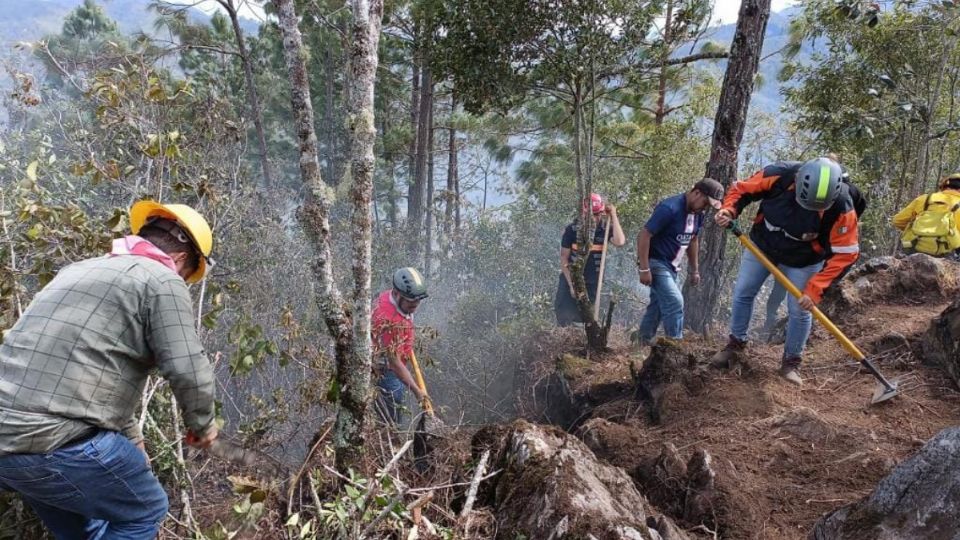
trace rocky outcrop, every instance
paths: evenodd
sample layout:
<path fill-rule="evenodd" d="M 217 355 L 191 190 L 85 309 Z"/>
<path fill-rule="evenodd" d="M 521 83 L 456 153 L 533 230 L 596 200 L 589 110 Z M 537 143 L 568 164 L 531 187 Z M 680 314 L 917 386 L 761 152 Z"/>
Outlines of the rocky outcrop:
<path fill-rule="evenodd" d="M 902 258 L 888 256 L 872 258 L 856 268 L 840 282 L 829 288 L 820 307 L 830 317 L 859 310 L 880 300 L 896 304 L 898 299 L 914 301 L 921 299 L 950 299 L 960 291 L 960 264 L 944 259 L 940 259 L 921 254 L 913 254 Z"/>
<path fill-rule="evenodd" d="M 933 320 L 930 327 L 924 336 L 921 343 L 922 356 L 925 362 L 938 366 L 946 372 L 958 387 L 960 387 L 960 299 L 950 305 L 941 315 Z"/>
<path fill-rule="evenodd" d="M 578 539 L 584 539 L 687 540 L 687 536 L 666 517 L 655 512 L 647 501 L 637 490 L 632 480 L 622 469 L 599 462 L 589 448 L 576 438 L 554 427 L 534 425 L 520 419 L 506 426 L 490 426 L 479 431 L 472 441 L 475 457 L 490 449 L 490 469 L 501 472 L 480 486 L 484 504 L 494 507 L 498 522 L 498 538 Z"/>
<path fill-rule="evenodd" d="M 819 520 L 810 535 L 811 540 L 897 540 L 910 539 L 943 540 L 960 538 L 960 428 L 948 428 L 935 436 L 917 454 L 894 469 L 869 496 L 859 502 L 839 508 Z"/>
<path fill-rule="evenodd" d="M 676 447 L 671 443 L 666 443 L 661 448 L 661 452 L 656 458 L 643 460 L 633 473 L 638 482 L 651 502 L 663 511 L 687 524 L 705 524 L 713 529 L 717 527 L 716 518 L 718 511 L 719 494 L 715 485 L 716 474 L 712 463 L 713 457 L 704 449 L 696 450 L 687 462 L 683 461 Z"/>

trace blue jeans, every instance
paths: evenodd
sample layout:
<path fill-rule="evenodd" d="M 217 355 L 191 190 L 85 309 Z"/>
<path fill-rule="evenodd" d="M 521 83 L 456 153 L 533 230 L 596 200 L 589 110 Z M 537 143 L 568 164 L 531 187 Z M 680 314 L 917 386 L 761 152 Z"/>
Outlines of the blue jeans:
<path fill-rule="evenodd" d="M 683 296 L 679 286 L 677 273 L 670 263 L 651 258 L 649 262 L 653 280 L 650 286 L 650 301 L 639 328 L 639 338 L 644 341 L 650 341 L 656 335 L 658 328 L 662 322 L 665 335 L 670 338 L 678 339 L 682 338 L 684 315 Z"/>
<path fill-rule="evenodd" d="M 18 492 L 58 540 L 151 540 L 155 538 L 168 510 L 167 496 L 148 464 L 145 454 L 125 437 L 116 432 L 102 430 L 88 440 L 66 446 L 47 454 L 12 454 L 0 456 L 0 488 Z"/>
<path fill-rule="evenodd" d="M 405 398 L 406 386 L 388 365 L 383 370 L 385 370 L 378 383 L 379 396 L 377 402 L 377 409 L 381 417 L 384 421 L 398 425 L 403 421 L 403 406 Z"/>
<path fill-rule="evenodd" d="M 755 298 L 769 274 L 767 270 L 751 252 L 744 250 L 734 292 L 730 332 L 732 336 L 741 341 L 746 341 L 749 327 L 752 318 Z M 790 295 L 788 299 L 788 319 L 784 349 L 784 358 L 801 357 L 812 326 L 812 314 L 800 307 L 797 299 Z M 822 263 L 817 263 L 806 267 L 796 268 L 783 265 L 777 266 L 798 289 L 803 290 L 810 278 L 820 270 Z"/>
<path fill-rule="evenodd" d="M 766 306 L 766 318 L 764 324 L 764 329 L 768 331 L 772 329 L 778 321 L 778 316 L 779 308 L 787 296 L 787 292 L 785 288 L 777 282 L 773 287 L 768 298 Z"/>

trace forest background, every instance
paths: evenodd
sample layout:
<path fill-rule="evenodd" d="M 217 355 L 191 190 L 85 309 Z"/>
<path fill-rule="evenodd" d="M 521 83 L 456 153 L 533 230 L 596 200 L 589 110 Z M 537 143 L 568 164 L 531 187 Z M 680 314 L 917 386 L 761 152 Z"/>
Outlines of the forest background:
<path fill-rule="evenodd" d="M 228 432 L 292 463 L 304 458 L 310 439 L 342 400 L 333 312 L 324 302 L 332 289 L 355 293 L 360 227 L 352 214 L 360 138 L 350 90 L 357 82 L 357 5 L 325 0 L 286 2 L 296 9 L 323 189 L 315 192 L 302 174 L 302 108 L 292 106 L 291 60 L 275 5 L 256 3 L 262 20 L 242 19 L 238 0 L 205 0 L 206 11 L 163 1 L 6 0 L 0 4 L 0 87 L 0 329 L 10 328 L 36 291 L 67 263 L 106 252 L 110 239 L 127 230 L 126 207 L 144 197 L 194 204 L 215 227 L 217 268 L 194 292 L 202 338 L 218 371 L 220 411 Z M 561 230 L 575 217 L 584 183 L 617 205 L 629 244 L 610 253 L 604 289 L 616 302 L 615 323 L 628 328 L 636 324 L 647 299 L 635 273 L 633 240 L 659 199 L 686 190 L 704 174 L 733 25 L 711 26 L 713 3 L 705 0 L 593 1 L 587 11 L 572 3 L 489 1 L 399 0 L 384 4 L 374 85 L 369 284 L 371 294 L 388 287 L 393 268 L 410 265 L 423 269 L 432 295 L 417 314 L 420 347 L 432 393 L 447 417 L 471 425 L 513 418 L 518 342 L 538 329 L 551 326 Z M 892 253 L 897 246 L 888 216 L 947 172 L 960 168 L 957 109 L 959 8 L 951 1 L 813 1 L 771 15 L 738 161 L 740 178 L 776 159 L 805 159 L 834 151 L 871 201 L 860 240 L 864 257 Z M 176 491 L 188 483 L 173 400 L 160 380 L 151 382 L 141 415 L 159 476 Z M 329 221 L 329 239 L 319 239 L 308 210 L 319 199 Z M 327 241 L 330 283 L 316 271 L 320 242 Z M 7 499 L 0 508 L 4 520 L 23 520 L 23 506 Z M 722 297 L 706 319 L 724 320 L 728 302 Z M 727 280 L 739 257 L 731 246 L 723 260 Z"/>

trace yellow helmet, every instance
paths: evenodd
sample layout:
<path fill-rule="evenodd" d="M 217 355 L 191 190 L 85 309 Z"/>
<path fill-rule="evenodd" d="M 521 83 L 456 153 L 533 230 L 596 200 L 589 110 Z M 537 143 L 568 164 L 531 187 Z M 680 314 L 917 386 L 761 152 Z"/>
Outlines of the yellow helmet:
<path fill-rule="evenodd" d="M 130 223 L 133 234 L 138 234 L 145 224 L 153 217 L 158 217 L 174 221 L 189 237 L 201 255 L 197 270 L 184 280 L 188 283 L 194 283 L 202 279 L 206 273 L 213 244 L 212 231 L 207 221 L 195 210 L 187 205 L 179 204 L 162 204 L 149 200 L 143 200 L 134 203 L 130 210 Z"/>

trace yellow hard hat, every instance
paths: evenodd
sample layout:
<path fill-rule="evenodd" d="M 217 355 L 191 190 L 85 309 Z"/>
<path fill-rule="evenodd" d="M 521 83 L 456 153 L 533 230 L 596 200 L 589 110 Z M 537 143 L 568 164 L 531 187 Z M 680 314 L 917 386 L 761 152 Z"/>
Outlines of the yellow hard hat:
<path fill-rule="evenodd" d="M 195 210 L 187 205 L 179 204 L 162 204 L 147 199 L 134 203 L 130 210 L 130 223 L 133 234 L 138 234 L 144 225 L 152 218 L 157 217 L 174 221 L 190 238 L 201 255 L 197 270 L 184 280 L 189 283 L 194 283 L 202 279 L 206 272 L 213 245 L 212 231 L 207 221 Z"/>

